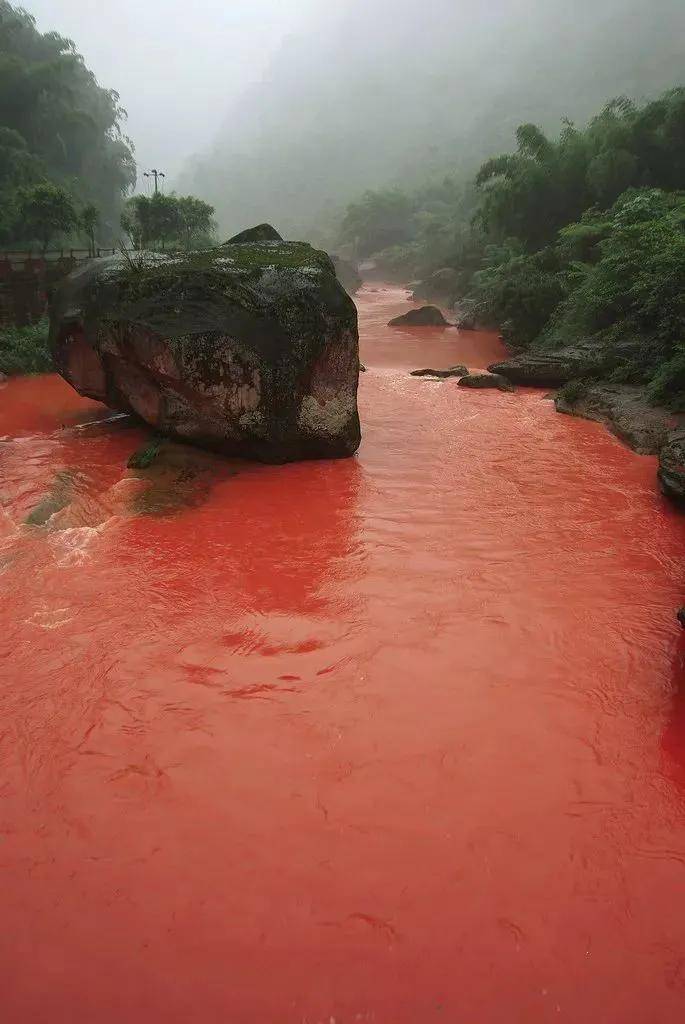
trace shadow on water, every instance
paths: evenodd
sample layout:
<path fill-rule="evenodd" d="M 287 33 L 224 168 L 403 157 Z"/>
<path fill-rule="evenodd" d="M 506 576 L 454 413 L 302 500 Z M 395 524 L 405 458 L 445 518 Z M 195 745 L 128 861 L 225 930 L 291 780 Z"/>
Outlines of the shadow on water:
<path fill-rule="evenodd" d="M 139 519 L 128 538 L 142 563 L 153 558 L 155 565 L 173 564 L 178 600 L 191 600 L 200 580 L 227 612 L 250 608 L 257 616 L 280 614 L 312 614 L 331 601 L 339 603 L 349 595 L 348 585 L 362 573 L 364 549 L 361 539 L 359 502 L 365 476 L 356 458 L 272 466 L 250 463 L 232 464 L 235 475 L 212 482 L 201 506 L 183 511 L 171 521 Z"/>

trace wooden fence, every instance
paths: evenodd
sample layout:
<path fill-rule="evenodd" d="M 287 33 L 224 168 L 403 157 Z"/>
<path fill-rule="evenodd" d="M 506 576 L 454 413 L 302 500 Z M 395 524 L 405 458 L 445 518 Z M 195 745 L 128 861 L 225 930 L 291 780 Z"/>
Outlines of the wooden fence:
<path fill-rule="evenodd" d="M 0 251 L 0 324 L 22 326 L 32 323 L 46 315 L 49 288 L 77 266 L 92 258 L 91 251 L 84 249 L 68 249 L 64 250 L 50 250 L 44 253 L 28 251 Z M 97 257 L 113 255 L 116 249 L 96 249 Z"/>

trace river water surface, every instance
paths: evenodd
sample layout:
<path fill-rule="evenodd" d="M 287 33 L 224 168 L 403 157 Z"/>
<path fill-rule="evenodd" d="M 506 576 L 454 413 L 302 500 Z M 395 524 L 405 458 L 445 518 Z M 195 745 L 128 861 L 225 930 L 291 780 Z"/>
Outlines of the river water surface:
<path fill-rule="evenodd" d="M 365 436 L 357 459 L 273 467 L 212 462 L 197 478 L 181 469 L 173 481 L 137 479 L 123 467 L 142 436 L 136 431 L 82 427 L 103 413 L 55 378 L 14 380 L 0 390 L 0 1014 L 3 1024 L 534 1024 L 683 1024 L 685 1012 L 685 652 L 673 614 L 685 595 L 685 524 L 656 492 L 654 459 L 631 454 L 598 425 L 558 415 L 540 392 L 481 392 L 408 376 L 409 368 L 462 362 L 481 368 L 500 353 L 495 335 L 386 328 L 407 303 L 403 291 L 366 288 L 359 296 L 363 361 L 359 398 Z M 44 525 L 22 525 L 35 506 Z"/>

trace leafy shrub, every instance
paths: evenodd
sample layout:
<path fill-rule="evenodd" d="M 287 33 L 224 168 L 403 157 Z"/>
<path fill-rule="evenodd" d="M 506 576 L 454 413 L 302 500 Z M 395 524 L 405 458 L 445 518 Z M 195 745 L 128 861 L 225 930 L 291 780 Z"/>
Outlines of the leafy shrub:
<path fill-rule="evenodd" d="M 652 378 L 648 390 L 649 399 L 654 403 L 674 406 L 680 411 L 685 410 L 685 343 L 679 345 L 670 359 L 661 365 Z"/>
<path fill-rule="evenodd" d="M 48 319 L 42 319 L 36 323 L 25 327 L 7 327 L 0 329 L 0 372 L 8 375 L 19 374 L 34 374 L 50 372 L 55 370 L 48 344 Z"/>
<path fill-rule="evenodd" d="M 546 333 L 547 341 L 561 343 L 594 338 L 619 354 L 621 362 L 641 369 L 646 380 L 651 378 L 662 363 L 671 359 L 678 344 L 685 339 L 685 198 L 682 194 L 645 189 L 626 192 L 609 212 L 607 236 L 597 244 L 599 257 L 594 264 L 575 266 L 569 294 L 554 314 Z"/>
<path fill-rule="evenodd" d="M 475 274 L 465 305 L 480 323 L 502 327 L 506 322 L 508 338 L 517 346 L 527 346 L 536 339 L 565 295 L 565 281 L 562 267 L 556 252 L 549 248 L 530 255 L 517 252 L 514 243 L 489 248 L 486 255 L 486 266 Z"/>

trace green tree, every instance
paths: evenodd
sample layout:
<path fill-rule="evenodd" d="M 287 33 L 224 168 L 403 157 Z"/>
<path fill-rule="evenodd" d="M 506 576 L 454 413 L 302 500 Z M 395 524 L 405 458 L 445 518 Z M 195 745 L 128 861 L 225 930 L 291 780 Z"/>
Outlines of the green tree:
<path fill-rule="evenodd" d="M 97 207 L 93 204 L 89 204 L 81 211 L 80 222 L 81 226 L 88 237 L 90 255 L 94 257 L 96 254 L 96 244 L 95 233 L 100 220 L 100 215 Z"/>
<path fill-rule="evenodd" d="M 411 240 L 413 233 L 412 217 L 413 211 L 412 198 L 397 188 L 375 191 L 367 191 L 358 203 L 351 204 L 347 209 L 342 225 L 342 238 L 346 241 L 354 244 L 359 255 L 365 257 L 391 246 L 399 245 Z"/>
<path fill-rule="evenodd" d="M 22 236 L 28 240 L 39 240 L 43 253 L 56 237 L 69 233 L 77 225 L 78 217 L 71 196 L 60 186 L 45 182 L 19 191 L 18 213 Z"/>
<path fill-rule="evenodd" d="M 213 244 L 213 207 L 196 197 L 157 194 L 151 197 L 136 195 L 127 202 L 121 222 L 122 227 L 129 236 L 135 248 L 188 248 Z"/>
<path fill-rule="evenodd" d="M 101 230 L 110 237 L 115 233 L 124 197 L 137 179 L 131 143 L 122 131 L 126 116 L 116 92 L 101 88 L 71 41 L 53 32 L 42 34 L 36 28 L 35 21 L 28 13 L 4 0 L 0 0 L 0 202 L 5 210 L 16 205 L 18 187 L 48 180 L 69 190 L 78 204 L 95 204 L 101 212 Z M 23 241 L 16 236 L 12 240 L 11 229 L 5 240 Z M 0 216 L 0 228 L 8 218 Z"/>
<path fill-rule="evenodd" d="M 176 197 L 178 216 L 178 224 L 182 241 L 185 248 L 190 249 L 205 244 L 211 244 L 216 226 L 214 220 L 214 208 L 207 203 L 193 196 Z"/>

